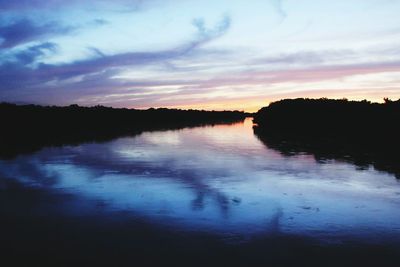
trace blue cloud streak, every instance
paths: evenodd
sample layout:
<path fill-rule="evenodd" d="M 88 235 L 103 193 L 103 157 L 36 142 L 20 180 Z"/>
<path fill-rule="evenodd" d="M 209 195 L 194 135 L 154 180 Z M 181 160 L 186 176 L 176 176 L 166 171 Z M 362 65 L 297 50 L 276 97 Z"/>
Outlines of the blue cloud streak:
<path fill-rule="evenodd" d="M 72 31 L 73 27 L 65 27 L 60 25 L 56 22 L 52 22 L 44 24 L 39 25 L 33 21 L 28 19 L 19 19 L 21 20 L 14 21 L 0 25 L 0 40 L 3 40 L 0 44 L 0 49 L 12 48 L 18 45 L 26 43 L 32 41 L 37 41 L 44 38 L 49 36 L 60 35 L 68 33 Z"/>

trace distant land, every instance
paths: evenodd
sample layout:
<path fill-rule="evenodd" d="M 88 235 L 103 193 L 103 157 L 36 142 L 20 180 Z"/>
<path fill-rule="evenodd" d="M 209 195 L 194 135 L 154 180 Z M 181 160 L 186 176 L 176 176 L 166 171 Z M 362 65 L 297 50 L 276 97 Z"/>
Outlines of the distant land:
<path fill-rule="evenodd" d="M 144 131 L 175 129 L 205 125 L 237 122 L 242 120 L 250 114 L 239 111 L 214 111 L 167 109 L 163 108 L 142 110 L 135 109 L 113 108 L 101 106 L 87 107 L 72 105 L 64 107 L 29 105 L 19 105 L 7 103 L 0 103 L 0 116 L 2 120 L 2 129 L 0 133 L 0 158 L 11 158 L 19 154 L 32 152 L 46 146 L 56 146 L 74 144 L 85 142 L 98 142 L 110 140 L 117 137 L 137 135 Z"/>
<path fill-rule="evenodd" d="M 400 126 L 398 122 L 400 117 L 400 100 L 394 101 L 385 98 L 385 103 L 374 103 L 367 101 L 357 101 L 326 99 L 299 99 L 286 99 L 272 103 L 253 114 L 237 111 L 213 111 L 168 109 L 164 108 L 143 110 L 106 107 L 102 106 L 86 107 L 72 105 L 64 107 L 31 105 L 19 105 L 7 103 L 0 103 L 0 115 L 2 119 L 2 129 L 0 133 L 0 159 L 12 158 L 22 153 L 30 153 L 47 146 L 75 145 L 85 142 L 99 142 L 108 141 L 118 137 L 138 135 L 144 131 L 166 130 L 217 124 L 227 124 L 242 121 L 249 116 L 254 116 L 254 133 L 267 147 L 278 151 L 287 156 L 302 154 L 311 154 L 319 161 L 335 159 L 354 163 L 361 169 L 372 166 L 376 169 L 392 173 L 400 179 Z"/>
<path fill-rule="evenodd" d="M 365 101 L 349 101 L 345 99 L 337 100 L 323 98 L 319 99 L 287 99 L 271 103 L 268 107 L 261 108 L 254 116 L 254 133 L 270 148 L 275 149 L 288 156 L 297 155 L 302 153 L 313 154 L 318 161 L 334 159 L 349 161 L 356 164 L 360 168 L 367 168 L 372 165 L 376 169 L 393 173 L 400 179 L 400 100 L 394 101 L 387 99 L 382 104 Z"/>

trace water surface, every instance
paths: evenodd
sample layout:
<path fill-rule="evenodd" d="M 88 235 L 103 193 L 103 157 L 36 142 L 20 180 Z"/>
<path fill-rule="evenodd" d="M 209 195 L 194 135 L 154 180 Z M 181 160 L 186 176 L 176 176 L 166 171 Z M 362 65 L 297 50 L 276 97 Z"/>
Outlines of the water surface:
<path fill-rule="evenodd" d="M 248 245 L 256 240 L 273 237 L 279 240 L 288 237 L 304 238 L 319 246 L 346 246 L 350 244 L 360 244 L 368 246 L 389 246 L 396 251 L 400 246 L 400 184 L 393 174 L 376 171 L 372 167 L 362 170 L 349 163 L 332 160 L 326 161 L 316 161 L 312 155 L 303 154 L 287 157 L 265 146 L 253 133 L 251 118 L 242 123 L 144 133 L 138 136 L 121 138 L 105 143 L 93 143 L 45 149 L 30 155 L 22 155 L 12 160 L 0 161 L 0 196 L 3 201 L 0 211 L 10 222 L 19 224 L 23 228 L 27 217 L 38 218 L 45 224 L 52 224 L 55 217 L 62 221 L 72 220 L 77 225 L 84 223 L 92 224 L 112 220 L 124 223 L 140 221 L 140 225 L 152 225 L 160 231 L 171 231 L 185 239 L 197 234 L 211 236 L 226 246 Z M 25 242 L 22 234 L 19 241 Z M 114 227 L 112 223 L 105 227 Z"/>

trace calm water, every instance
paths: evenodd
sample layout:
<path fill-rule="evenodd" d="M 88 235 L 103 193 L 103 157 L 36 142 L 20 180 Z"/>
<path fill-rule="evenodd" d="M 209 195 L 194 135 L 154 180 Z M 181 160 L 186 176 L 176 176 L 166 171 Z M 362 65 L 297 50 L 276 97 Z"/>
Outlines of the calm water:
<path fill-rule="evenodd" d="M 22 155 L 13 160 L 0 161 L 0 196 L 3 202 L 0 211 L 13 223 L 24 224 L 18 218 L 35 217 L 45 224 L 57 217 L 77 223 L 106 220 L 121 221 L 140 221 L 141 225 L 152 225 L 163 231 L 171 231 L 185 237 L 200 233 L 213 236 L 224 244 L 249 243 L 263 236 L 292 236 L 304 238 L 322 246 L 352 244 L 390 245 L 396 249 L 400 247 L 400 182 L 391 174 L 376 171 L 372 168 L 365 170 L 360 170 L 350 163 L 331 161 L 317 163 L 311 155 L 283 156 L 277 151 L 269 149 L 254 136 L 251 119 L 247 119 L 244 123 L 145 133 L 138 136 L 118 139 L 107 143 L 87 144 L 57 148 L 46 148 L 32 155 Z M 24 242 L 23 235 L 19 241 Z"/>

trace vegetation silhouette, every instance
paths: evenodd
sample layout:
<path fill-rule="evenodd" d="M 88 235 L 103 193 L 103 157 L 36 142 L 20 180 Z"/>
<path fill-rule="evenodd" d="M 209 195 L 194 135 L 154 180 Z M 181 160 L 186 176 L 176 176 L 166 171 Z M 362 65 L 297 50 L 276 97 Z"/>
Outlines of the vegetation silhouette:
<path fill-rule="evenodd" d="M 18 105 L 6 103 L 0 103 L 0 116 L 2 120 L 2 129 L 0 133 L 0 159 L 11 158 L 21 153 L 33 152 L 45 146 L 54 146 L 78 144 L 84 142 L 98 142 L 107 141 L 117 137 L 136 135 L 146 131 L 173 129 L 223 123 L 233 123 L 244 119 L 248 114 L 238 111 L 213 111 L 168 109 L 162 108 L 156 109 L 152 108 L 145 110 L 129 109 L 123 108 L 119 109 L 101 106 L 89 107 L 83 107 L 76 105 L 72 105 L 65 107 L 29 105 Z"/>
<path fill-rule="evenodd" d="M 287 99 L 272 103 L 267 107 L 260 109 L 254 116 L 254 132 L 259 139 L 270 148 L 275 149 L 288 156 L 303 153 L 313 154 L 317 160 L 336 159 L 351 162 L 361 168 L 367 168 L 372 165 L 375 169 L 389 172 L 395 174 L 400 179 L 400 159 L 399 155 L 400 147 L 400 126 L 399 122 L 400 114 L 400 100 L 392 101 L 386 98 L 384 103 L 380 104 L 367 101 L 348 101 L 347 99 L 335 100 L 325 98 L 317 99 L 300 99 Z"/>

